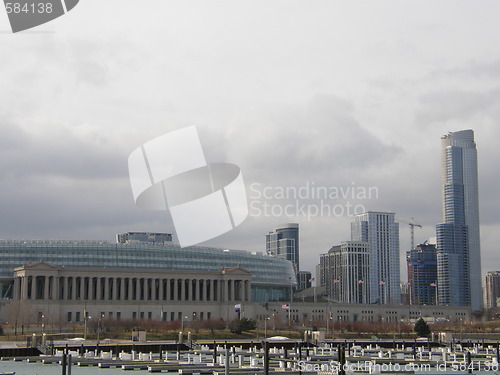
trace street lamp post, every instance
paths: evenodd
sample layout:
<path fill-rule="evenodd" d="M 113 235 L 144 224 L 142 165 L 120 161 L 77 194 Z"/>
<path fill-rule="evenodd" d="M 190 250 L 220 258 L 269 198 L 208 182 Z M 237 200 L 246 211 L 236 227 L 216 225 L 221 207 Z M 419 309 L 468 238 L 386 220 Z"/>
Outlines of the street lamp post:
<path fill-rule="evenodd" d="M 84 312 L 83 316 L 84 322 L 84 340 L 86 340 L 87 336 L 87 325 L 88 315 L 87 311 L 86 302 L 85 303 Z"/>
<path fill-rule="evenodd" d="M 181 315 L 181 331 L 183 334 L 184 328 L 184 321 L 185 319 L 187 324 L 188 318 L 187 316 L 182 317 Z"/>
<path fill-rule="evenodd" d="M 265 321 L 264 319 L 265 329 L 265 338 L 267 338 L 267 321 L 271 319 L 270 318 L 266 316 Z"/>
<path fill-rule="evenodd" d="M 87 317 L 85 313 L 84 315 L 84 340 L 88 339 L 87 338 Z"/>
<path fill-rule="evenodd" d="M 331 320 L 332 322 L 332 334 L 333 332 L 333 318 L 331 313 L 330 311 L 328 318 L 327 316 L 326 325 L 326 335 L 328 335 L 329 331 L 329 326 Z"/>
<path fill-rule="evenodd" d="M 293 282 L 294 281 L 290 280 L 290 303 L 288 309 L 288 324 L 290 330 L 291 328 L 291 310 L 293 299 Z"/>
<path fill-rule="evenodd" d="M 97 339 L 97 341 L 98 345 L 99 344 L 100 336 L 101 325 L 101 321 L 104 317 L 104 316 L 103 312 L 100 316 L 99 320 L 98 321 Z"/>
<path fill-rule="evenodd" d="M 462 341 L 462 337 L 464 322 L 462 318 L 460 320 L 460 341 Z"/>

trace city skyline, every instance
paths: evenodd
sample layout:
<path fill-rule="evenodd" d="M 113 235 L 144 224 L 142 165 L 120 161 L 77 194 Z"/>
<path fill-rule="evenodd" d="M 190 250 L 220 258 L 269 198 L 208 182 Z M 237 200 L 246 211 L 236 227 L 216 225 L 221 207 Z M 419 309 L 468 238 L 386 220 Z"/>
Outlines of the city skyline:
<path fill-rule="evenodd" d="M 415 243 L 435 236 L 435 225 L 441 221 L 440 137 L 450 131 L 473 128 L 479 149 L 479 184 L 483 273 L 500 269 L 496 248 L 500 240 L 499 202 L 497 195 L 500 177 L 495 171 L 500 155 L 495 141 L 500 138 L 500 66 L 498 13 L 500 4 L 489 0 L 484 8 L 462 1 L 395 3 L 385 1 L 342 4 L 321 1 L 310 4 L 277 1 L 270 4 L 223 2 L 218 4 L 150 1 L 156 12 L 111 0 L 96 10 L 94 4 L 82 4 L 71 13 L 28 33 L 3 35 L 0 41 L 3 53 L 0 98 L 4 104 L 0 113 L 1 144 L 0 151 L 0 239 L 100 239 L 113 241 L 114 234 L 130 231 L 165 232 L 175 234 L 169 213 L 141 211 L 134 204 L 127 172 L 127 156 L 139 145 L 155 137 L 189 125 L 197 125 L 207 159 L 239 165 L 247 187 L 257 183 L 261 186 L 300 187 L 311 181 L 321 187 L 377 187 L 378 195 L 350 203 L 361 204 L 368 210 L 394 212 L 402 219 L 414 218 L 423 228 L 415 228 Z M 237 229 L 202 245 L 265 252 L 265 232 L 284 222 L 300 223 L 301 269 L 313 271 L 320 253 L 349 238 L 352 216 L 308 218 L 300 214 L 291 216 L 249 217 Z M 400 225 L 401 279 L 405 279 L 404 253 L 410 248 L 410 228 Z M 0 30 L 10 30 L 6 13 L 1 13 Z M 106 16 L 118 7 L 121 15 L 110 23 Z M 274 199 L 268 203 L 282 204 L 294 202 Z M 337 199 L 334 203 L 345 205 L 349 199 Z M 93 28 L 87 25 L 91 13 Z"/>

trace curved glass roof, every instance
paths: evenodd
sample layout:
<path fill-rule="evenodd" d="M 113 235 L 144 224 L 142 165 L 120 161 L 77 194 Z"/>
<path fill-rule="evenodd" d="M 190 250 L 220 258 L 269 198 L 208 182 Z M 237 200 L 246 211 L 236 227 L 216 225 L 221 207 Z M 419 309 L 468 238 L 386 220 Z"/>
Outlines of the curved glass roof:
<path fill-rule="evenodd" d="M 108 243 L 104 241 L 62 241 L 24 240 L 7 241 L 0 241 L 0 277 L 12 277 L 14 268 L 33 262 L 42 261 L 57 266 L 76 267 L 154 269 L 215 271 L 225 268 L 239 266 L 252 273 L 252 283 L 286 286 L 295 286 L 296 282 L 292 263 L 284 259 L 276 258 L 261 254 L 235 250 L 226 250 L 196 246 L 183 248 L 173 244 L 154 244 Z"/>

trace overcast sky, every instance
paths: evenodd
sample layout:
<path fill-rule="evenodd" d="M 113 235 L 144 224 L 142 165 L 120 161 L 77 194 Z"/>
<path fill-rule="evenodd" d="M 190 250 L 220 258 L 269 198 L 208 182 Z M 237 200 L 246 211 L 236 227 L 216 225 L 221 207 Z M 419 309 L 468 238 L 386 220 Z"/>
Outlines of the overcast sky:
<path fill-rule="evenodd" d="M 251 1 L 83 0 L 64 17 L 27 32 L 12 35 L 6 13 L 0 10 L 0 239 L 114 239 L 115 233 L 130 231 L 174 232 L 169 212 L 140 211 L 133 202 L 126 162 L 131 151 L 153 137 L 190 125 L 196 125 L 208 160 L 230 162 L 241 168 L 253 207 L 266 203 L 281 206 L 295 202 L 281 199 L 254 199 L 262 188 L 298 188 L 307 184 L 331 188 L 376 188 L 377 194 L 369 199 L 328 199 L 328 205 L 362 204 L 367 210 L 395 212 L 400 219 L 413 219 L 424 227 L 415 231 L 417 243 L 435 235 L 435 225 L 441 221 L 440 137 L 450 131 L 474 128 L 478 148 L 483 272 L 499 269 L 500 217 L 499 191 L 500 133 L 500 3 L 496 1 L 381 1 Z M 299 222 L 302 269 L 314 270 L 320 255 L 339 242 L 349 240 L 352 217 L 319 215 L 309 218 L 303 215 L 267 217 L 253 213 L 235 230 L 205 243 L 209 246 L 264 251 L 266 233 L 283 222 Z M 410 246 L 409 226 L 401 223 L 401 257 Z M 299 204 L 317 204 L 318 200 L 300 200 Z"/>

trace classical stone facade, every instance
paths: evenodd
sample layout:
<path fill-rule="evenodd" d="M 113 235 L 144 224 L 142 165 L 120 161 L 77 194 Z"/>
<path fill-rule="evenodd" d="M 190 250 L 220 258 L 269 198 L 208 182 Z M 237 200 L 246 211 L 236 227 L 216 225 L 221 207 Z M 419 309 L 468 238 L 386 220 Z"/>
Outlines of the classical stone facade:
<path fill-rule="evenodd" d="M 130 268 L 126 269 L 56 267 L 47 263 L 37 262 L 14 269 L 14 291 L 12 300 L 4 301 L 0 309 L 0 320 L 11 324 L 15 321 L 26 326 L 36 324 L 84 323 L 86 315 L 88 319 L 137 319 L 190 322 L 195 320 L 222 319 L 229 321 L 239 316 L 286 325 L 290 322 L 295 325 L 328 324 L 339 322 L 412 322 L 421 317 L 431 321 L 445 320 L 466 322 L 471 320 L 470 308 L 464 307 L 414 305 L 354 304 L 319 302 L 315 303 L 288 301 L 263 303 L 251 301 L 252 274 L 239 267 L 227 268 L 214 272 L 158 270 Z"/>
<path fill-rule="evenodd" d="M 37 262 L 14 269 L 14 283 L 13 304 L 17 301 L 30 308 L 39 316 L 56 316 L 69 322 L 82 322 L 84 311 L 90 316 L 104 316 L 117 319 L 151 319 L 160 320 L 201 319 L 220 318 L 229 319 L 236 316 L 235 305 L 251 305 L 251 274 L 245 270 L 237 267 L 223 269 L 218 272 L 176 271 L 132 269 L 78 268 L 56 267 L 46 263 Z"/>

